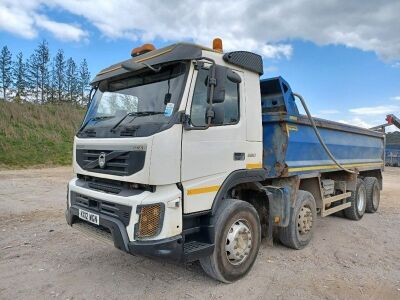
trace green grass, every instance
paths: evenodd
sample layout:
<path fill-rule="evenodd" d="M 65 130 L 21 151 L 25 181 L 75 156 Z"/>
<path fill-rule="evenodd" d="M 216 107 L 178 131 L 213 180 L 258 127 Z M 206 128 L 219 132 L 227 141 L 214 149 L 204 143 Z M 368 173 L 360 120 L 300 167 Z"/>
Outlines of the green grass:
<path fill-rule="evenodd" d="M 84 113 L 84 109 L 72 105 L 60 104 L 36 105 L 28 103 L 19 104 L 0 101 L 0 169 L 23 168 L 35 166 L 48 166 L 69 165 L 72 161 L 72 153 L 73 139 L 77 129 L 81 123 Z"/>

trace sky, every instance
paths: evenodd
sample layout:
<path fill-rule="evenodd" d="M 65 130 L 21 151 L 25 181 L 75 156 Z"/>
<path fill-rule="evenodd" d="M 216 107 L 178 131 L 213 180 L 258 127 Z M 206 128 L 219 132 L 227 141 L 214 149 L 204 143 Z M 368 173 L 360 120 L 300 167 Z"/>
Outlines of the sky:
<path fill-rule="evenodd" d="M 385 123 L 385 115 L 389 113 L 400 114 L 400 0 L 349 0 L 345 1 L 335 0 L 308 1 L 304 0 L 279 1 L 263 0 L 231 0 L 209 1 L 193 0 L 179 1 L 175 0 L 163 1 L 149 0 L 145 1 L 123 0 L 0 0 L 0 47 L 7 45 L 14 55 L 21 50 L 27 58 L 40 41 L 47 39 L 52 55 L 60 48 L 64 49 L 65 55 L 78 61 L 87 58 L 92 77 L 103 68 L 130 57 L 130 50 L 145 43 L 153 43 L 157 48 L 181 41 L 192 42 L 210 47 L 213 39 L 218 36 L 223 39 L 224 51 L 243 50 L 253 51 L 263 56 L 264 66 L 264 78 L 281 76 L 289 82 L 293 91 L 303 94 L 313 115 L 324 118 L 364 127 L 369 127 Z"/>

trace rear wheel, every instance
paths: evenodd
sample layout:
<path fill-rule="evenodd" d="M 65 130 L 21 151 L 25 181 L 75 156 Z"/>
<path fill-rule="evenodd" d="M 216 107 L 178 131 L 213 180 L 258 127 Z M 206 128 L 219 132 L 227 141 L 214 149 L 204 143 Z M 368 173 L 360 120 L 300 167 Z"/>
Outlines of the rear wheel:
<path fill-rule="evenodd" d="M 241 278 L 249 272 L 255 261 L 259 250 L 261 239 L 261 228 L 258 214 L 254 207 L 250 204 L 241 200 L 227 199 L 219 208 L 212 220 L 212 225 L 214 225 L 215 235 L 215 247 L 212 255 L 200 259 L 200 263 L 204 271 L 213 278 L 226 283 L 232 282 Z"/>
<path fill-rule="evenodd" d="M 287 227 L 279 227 L 279 238 L 282 244 L 288 247 L 295 249 L 301 249 L 305 247 L 310 241 L 312 237 L 314 224 L 316 219 L 316 207 L 315 200 L 311 193 L 305 191 L 299 190 L 297 195 L 295 207 L 291 209 L 291 214 L 289 224 Z"/>
<path fill-rule="evenodd" d="M 349 198 L 349 202 L 351 203 L 351 206 L 345 209 L 344 212 L 345 217 L 352 220 L 360 220 L 363 216 L 365 212 L 367 201 L 367 192 L 365 184 L 363 180 L 359 178 L 358 177 L 357 182 L 356 189 Z"/>
<path fill-rule="evenodd" d="M 366 205 L 366 210 L 364 210 L 368 213 L 374 213 L 378 210 L 380 199 L 380 187 L 377 178 L 373 177 L 365 177 L 364 180 L 366 187 L 366 196 L 367 200 Z"/>

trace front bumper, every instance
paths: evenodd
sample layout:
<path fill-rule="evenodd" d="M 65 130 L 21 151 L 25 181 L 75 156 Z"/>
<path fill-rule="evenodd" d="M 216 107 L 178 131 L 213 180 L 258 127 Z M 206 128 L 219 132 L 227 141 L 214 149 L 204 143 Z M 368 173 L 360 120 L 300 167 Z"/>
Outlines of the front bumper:
<path fill-rule="evenodd" d="M 159 257 L 174 261 L 185 261 L 184 255 L 183 240 L 181 235 L 157 240 L 129 241 L 129 240 L 126 228 L 122 222 L 116 218 L 111 217 L 97 212 L 91 211 L 85 208 L 85 210 L 99 215 L 99 227 L 107 228 L 111 233 L 112 238 L 115 247 L 119 249 L 134 255 L 138 255 L 154 257 Z M 65 213 L 67 223 L 71 226 L 78 222 L 86 222 L 80 220 L 78 216 L 79 214 L 79 208 L 76 206 L 70 206 Z"/>

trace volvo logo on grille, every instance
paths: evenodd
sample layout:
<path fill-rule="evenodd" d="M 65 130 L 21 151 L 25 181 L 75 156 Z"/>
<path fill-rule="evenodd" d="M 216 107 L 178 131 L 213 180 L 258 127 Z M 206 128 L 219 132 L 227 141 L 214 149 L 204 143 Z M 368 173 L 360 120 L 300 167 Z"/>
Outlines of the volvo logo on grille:
<path fill-rule="evenodd" d="M 98 163 L 100 167 L 100 168 L 104 168 L 106 164 L 106 153 L 102 152 L 101 152 L 98 159 Z"/>

